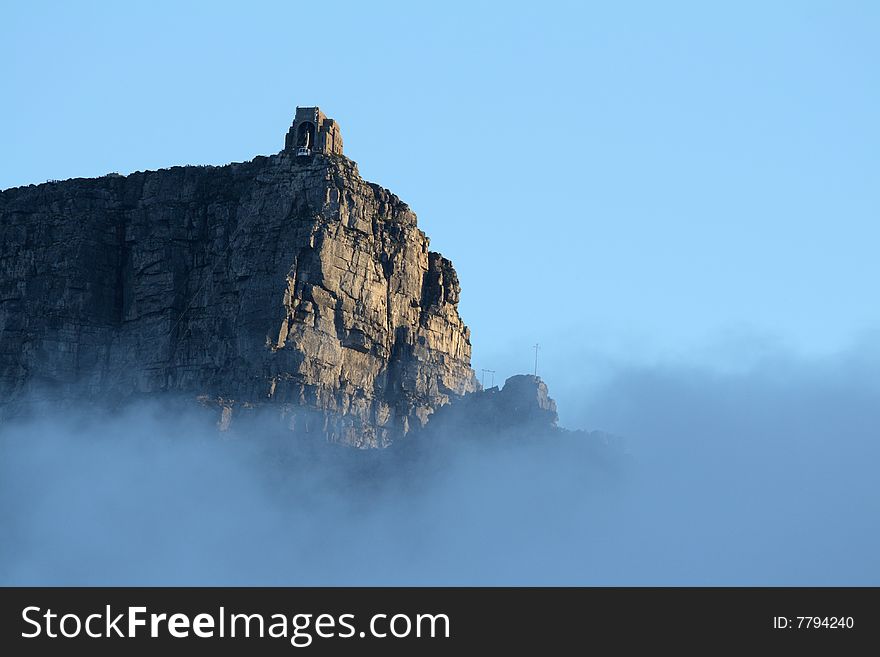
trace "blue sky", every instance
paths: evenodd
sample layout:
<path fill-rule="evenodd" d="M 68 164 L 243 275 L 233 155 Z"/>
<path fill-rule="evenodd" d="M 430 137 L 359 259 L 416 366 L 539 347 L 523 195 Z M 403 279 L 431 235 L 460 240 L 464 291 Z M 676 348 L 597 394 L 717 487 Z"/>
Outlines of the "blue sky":
<path fill-rule="evenodd" d="M 419 3 L 56 3 L 28 2 L 5 6 L 1 23 L 0 188 L 54 179 L 157 168 L 178 164 L 220 164 L 279 151 L 296 105 L 317 104 L 341 123 L 346 150 L 366 178 L 388 187 L 413 206 L 434 247 L 455 262 L 464 287 L 460 310 L 473 332 L 475 367 L 494 368 L 499 378 L 532 368 L 534 342 L 541 342 L 541 373 L 563 399 L 571 378 L 596 376 L 615 363 L 680 360 L 706 367 L 735 367 L 771 349 L 818 357 L 844 348 L 880 324 L 877 300 L 880 185 L 880 6 L 870 2 L 714 3 Z"/>

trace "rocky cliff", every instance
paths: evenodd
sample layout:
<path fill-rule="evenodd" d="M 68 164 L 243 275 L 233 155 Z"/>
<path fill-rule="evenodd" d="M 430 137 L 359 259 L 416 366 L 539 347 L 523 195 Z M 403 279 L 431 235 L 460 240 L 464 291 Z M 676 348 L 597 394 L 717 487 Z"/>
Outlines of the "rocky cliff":
<path fill-rule="evenodd" d="M 7 417 L 22 412 L 27 399 L 122 401 L 140 395 L 179 393 L 216 405 L 225 425 L 243 408 L 273 405 L 298 432 L 325 432 L 330 441 L 357 446 L 384 446 L 417 428 L 441 405 L 478 388 L 470 363 L 469 331 L 458 315 L 459 283 L 451 262 L 432 251 L 410 208 L 386 189 L 360 179 L 355 163 L 340 154 L 314 152 L 302 157 L 289 151 L 221 167 L 187 167 L 34 185 L 0 191 L 0 411 Z"/>

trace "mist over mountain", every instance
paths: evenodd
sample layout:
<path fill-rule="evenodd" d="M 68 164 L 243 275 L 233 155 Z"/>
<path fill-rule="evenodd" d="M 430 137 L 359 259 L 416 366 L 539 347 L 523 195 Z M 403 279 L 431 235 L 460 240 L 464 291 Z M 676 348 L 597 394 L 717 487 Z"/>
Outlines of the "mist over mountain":
<path fill-rule="evenodd" d="M 610 584 L 878 584 L 880 496 L 876 483 L 880 397 L 877 350 L 870 341 L 822 361 L 773 352 L 734 373 L 672 364 L 614 364 L 604 385 L 586 387 L 573 373 L 560 388 L 575 429 L 561 429 L 547 383 L 535 375 L 512 375 L 501 386 L 482 389 L 471 366 L 471 334 L 457 310 L 464 289 L 450 260 L 433 251 L 409 207 L 388 190 L 360 178 L 356 164 L 343 155 L 340 126 L 315 108 L 299 108 L 279 153 L 221 167 L 185 167 L 26 186 L 0 194 L 0 584 Z"/>
<path fill-rule="evenodd" d="M 877 351 L 865 346 L 821 363 L 784 358 L 736 375 L 676 366 L 622 368 L 614 382 L 583 401 L 584 415 L 627 438 L 623 450 L 609 449 L 599 434 L 511 435 L 477 440 L 452 423 L 424 449 L 354 450 L 317 441 L 293 445 L 272 414 L 243 434 L 217 434 L 196 411 L 170 414 L 166 405 L 147 404 L 115 414 L 73 413 L 5 426 L 0 446 L 0 520 L 5 532 L 0 548 L 0 580 L 5 584 L 344 584 L 863 585 L 880 583 L 876 555 L 880 547 L 876 475 L 878 410 Z"/>

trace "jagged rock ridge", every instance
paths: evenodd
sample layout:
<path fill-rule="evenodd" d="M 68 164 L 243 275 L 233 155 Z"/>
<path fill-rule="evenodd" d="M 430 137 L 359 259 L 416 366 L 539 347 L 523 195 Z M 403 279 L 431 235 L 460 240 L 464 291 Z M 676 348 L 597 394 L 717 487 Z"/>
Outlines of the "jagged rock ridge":
<path fill-rule="evenodd" d="M 450 261 L 431 251 L 411 209 L 388 190 L 360 179 L 355 163 L 330 149 L 321 152 L 292 143 L 278 154 L 220 167 L 186 167 L 26 186 L 0 192 L 0 395 L 6 417 L 22 411 L 21 402 L 32 397 L 118 401 L 142 394 L 183 393 L 222 406 L 224 424 L 242 408 L 274 405 L 294 430 L 324 432 L 331 441 L 358 446 L 384 446 L 420 426 L 441 405 L 478 387 L 470 362 L 470 333 L 457 313 L 460 285 Z M 293 134 L 307 134 L 298 112 Z"/>

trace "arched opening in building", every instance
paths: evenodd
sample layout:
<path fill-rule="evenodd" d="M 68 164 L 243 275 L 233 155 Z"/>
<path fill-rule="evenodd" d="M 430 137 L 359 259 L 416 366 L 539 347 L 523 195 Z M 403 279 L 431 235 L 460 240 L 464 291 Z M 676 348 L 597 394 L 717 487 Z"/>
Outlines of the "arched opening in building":
<path fill-rule="evenodd" d="M 314 148 L 315 138 L 315 126 L 313 123 L 304 121 L 300 123 L 297 130 L 296 145 L 299 148 Z"/>

